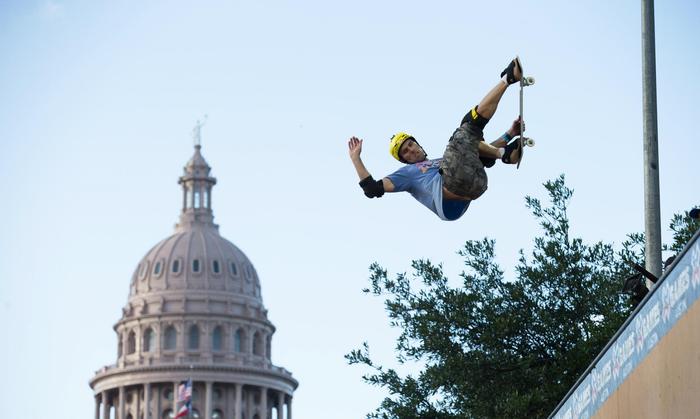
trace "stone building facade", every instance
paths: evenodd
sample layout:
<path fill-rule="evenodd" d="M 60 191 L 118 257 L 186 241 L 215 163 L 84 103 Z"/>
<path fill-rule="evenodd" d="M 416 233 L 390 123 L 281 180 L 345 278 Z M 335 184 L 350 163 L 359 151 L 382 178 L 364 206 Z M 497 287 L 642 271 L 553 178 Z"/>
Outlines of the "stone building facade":
<path fill-rule="evenodd" d="M 254 266 L 240 249 L 220 235 L 212 213 L 212 189 L 216 182 L 198 144 L 179 181 L 183 191 L 182 211 L 174 234 L 155 245 L 140 261 L 131 280 L 129 298 L 114 328 L 118 338 L 117 363 L 101 368 L 90 381 L 95 401 L 95 419 L 173 419 L 178 411 L 177 390 L 179 383 L 191 378 L 193 383 L 192 409 L 189 418 L 216 419 L 292 419 L 292 394 L 299 384 L 288 371 L 271 363 L 271 344 L 275 328 L 268 318 L 261 296 L 260 282 Z"/>

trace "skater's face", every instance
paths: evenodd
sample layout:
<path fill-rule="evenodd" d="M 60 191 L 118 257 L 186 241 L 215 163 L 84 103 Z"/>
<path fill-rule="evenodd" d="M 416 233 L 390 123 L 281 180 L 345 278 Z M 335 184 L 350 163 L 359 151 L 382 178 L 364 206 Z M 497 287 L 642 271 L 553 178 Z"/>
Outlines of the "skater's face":
<path fill-rule="evenodd" d="M 423 149 L 416 141 L 412 139 L 408 139 L 402 145 L 399 151 L 400 157 L 405 161 L 410 164 L 416 163 L 425 160 L 427 156 Z"/>

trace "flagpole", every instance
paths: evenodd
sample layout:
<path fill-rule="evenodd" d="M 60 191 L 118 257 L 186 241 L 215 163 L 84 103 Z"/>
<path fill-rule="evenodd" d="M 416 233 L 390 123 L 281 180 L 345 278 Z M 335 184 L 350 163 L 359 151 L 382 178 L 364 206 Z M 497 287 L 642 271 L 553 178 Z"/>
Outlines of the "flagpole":
<path fill-rule="evenodd" d="M 191 419 L 192 404 L 192 400 L 194 392 L 194 383 L 192 380 L 192 374 L 193 366 L 194 365 L 190 364 L 190 370 L 189 383 L 190 381 L 192 387 L 191 389 L 190 404 L 190 408 L 188 411 L 188 419 Z"/>
<path fill-rule="evenodd" d="M 190 373 L 188 380 L 180 382 L 177 391 L 175 409 L 176 411 L 174 417 L 177 418 L 183 418 L 186 410 L 186 419 L 191 419 L 192 401 L 193 385 L 192 380 L 192 376 Z"/>
<path fill-rule="evenodd" d="M 642 68 L 643 90 L 643 136 L 644 170 L 645 246 L 645 268 L 658 278 L 662 274 L 661 240 L 659 171 L 657 113 L 656 86 L 654 9 L 654 0 L 642 0 Z"/>

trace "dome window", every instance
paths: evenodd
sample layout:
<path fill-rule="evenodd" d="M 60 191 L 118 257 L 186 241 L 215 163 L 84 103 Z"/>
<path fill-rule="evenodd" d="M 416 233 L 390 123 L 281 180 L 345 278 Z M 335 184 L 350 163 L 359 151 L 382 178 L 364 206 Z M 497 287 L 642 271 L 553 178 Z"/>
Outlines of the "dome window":
<path fill-rule="evenodd" d="M 192 271 L 195 273 L 199 273 L 200 271 L 200 263 L 199 259 L 194 259 L 192 262 Z"/>
<path fill-rule="evenodd" d="M 169 326 L 166 330 L 165 332 L 164 339 L 164 349 L 167 350 L 175 350 L 177 341 L 177 335 L 176 330 L 173 326 Z"/>
<path fill-rule="evenodd" d="M 155 335 L 153 331 L 153 329 L 149 328 L 145 331 L 144 335 L 143 344 L 143 352 L 150 352 L 154 350 L 155 348 Z"/>
<path fill-rule="evenodd" d="M 230 260 L 229 268 L 230 266 L 230 271 L 231 275 L 236 276 L 238 275 L 238 271 L 235 262 L 231 261 Z"/>
<path fill-rule="evenodd" d="M 172 267 L 171 269 L 173 273 L 179 273 L 180 269 L 180 261 L 176 259 L 172 263 Z"/>
<path fill-rule="evenodd" d="M 249 280 L 253 278 L 251 266 L 250 265 L 246 265 L 245 267 L 246 273 L 246 278 Z"/>
<path fill-rule="evenodd" d="M 154 266 L 153 273 L 155 276 L 159 276 L 161 272 L 162 264 L 161 260 L 160 262 L 159 260 Z"/>
<path fill-rule="evenodd" d="M 212 347 L 214 351 L 221 351 L 223 348 L 223 343 L 222 334 L 223 336 L 222 327 L 220 326 L 216 326 L 213 332 L 212 337 Z"/>
<path fill-rule="evenodd" d="M 200 335 L 199 328 L 195 325 L 194 325 L 190 327 L 189 332 L 189 342 L 188 349 L 191 350 L 195 350 L 199 349 L 199 339 Z"/>
<path fill-rule="evenodd" d="M 220 265 L 218 260 L 214 260 L 213 262 L 212 260 L 212 269 L 213 273 L 218 274 L 220 273 Z"/>
<path fill-rule="evenodd" d="M 148 261 L 144 261 L 141 265 L 139 273 L 139 279 L 145 279 L 146 275 L 148 271 L 149 266 L 149 262 Z"/>

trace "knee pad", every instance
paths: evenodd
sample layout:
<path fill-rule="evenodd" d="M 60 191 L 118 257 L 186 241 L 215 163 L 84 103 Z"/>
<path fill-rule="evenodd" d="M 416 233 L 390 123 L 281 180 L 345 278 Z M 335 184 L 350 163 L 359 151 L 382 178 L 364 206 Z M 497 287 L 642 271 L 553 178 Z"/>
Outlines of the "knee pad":
<path fill-rule="evenodd" d="M 466 124 L 472 124 L 478 127 L 483 130 L 483 129 L 489 121 L 489 119 L 482 116 L 477 112 L 478 108 L 478 104 L 468 112 L 464 117 L 460 125 Z"/>

